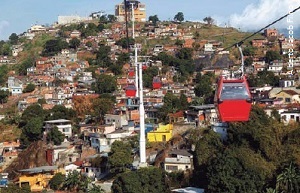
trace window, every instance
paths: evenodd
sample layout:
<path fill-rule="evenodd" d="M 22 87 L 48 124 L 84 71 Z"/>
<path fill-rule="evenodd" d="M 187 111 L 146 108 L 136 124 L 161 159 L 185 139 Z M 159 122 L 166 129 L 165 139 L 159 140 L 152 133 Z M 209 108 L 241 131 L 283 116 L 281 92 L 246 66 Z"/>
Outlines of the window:
<path fill-rule="evenodd" d="M 178 170 L 178 166 L 176 166 L 166 165 L 166 170 L 173 171 L 177 171 Z"/>
<path fill-rule="evenodd" d="M 293 115 L 291 115 L 291 119 L 293 119 L 294 121 L 295 117 L 294 115 Z"/>
<path fill-rule="evenodd" d="M 69 132 L 69 128 L 63 128 L 63 131 L 64 133 Z"/>
<path fill-rule="evenodd" d="M 245 85 L 244 85 L 240 83 L 230 83 L 228 84 L 224 84 L 224 85 L 221 92 L 221 100 L 232 99 L 245 99 L 249 98 L 249 95 L 246 89 Z"/>
<path fill-rule="evenodd" d="M 285 102 L 291 102 L 291 99 L 289 98 L 285 98 Z"/>

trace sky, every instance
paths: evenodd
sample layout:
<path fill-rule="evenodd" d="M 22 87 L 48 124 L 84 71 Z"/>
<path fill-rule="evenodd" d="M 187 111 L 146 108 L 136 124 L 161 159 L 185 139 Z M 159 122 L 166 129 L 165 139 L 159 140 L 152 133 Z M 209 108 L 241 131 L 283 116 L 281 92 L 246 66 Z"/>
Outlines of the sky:
<path fill-rule="evenodd" d="M 229 1 L 221 0 L 142 0 L 140 2 L 146 4 L 146 10 L 147 18 L 152 15 L 157 15 L 160 20 L 172 20 L 178 12 L 183 12 L 185 20 L 196 21 L 203 21 L 203 18 L 210 16 L 214 19 L 216 24 L 220 26 L 229 26 L 238 28 L 244 31 L 253 31 L 258 30 L 296 8 L 300 6 L 300 0 L 231 0 Z M 50 25 L 54 23 L 58 20 L 58 16 L 77 15 L 84 17 L 88 16 L 91 12 L 103 11 L 107 14 L 114 14 L 114 6 L 119 3 L 123 2 L 123 0 L 18 0 L 14 1 L 10 0 L 0 0 L 0 40 L 7 40 L 12 33 L 20 34 L 26 31 L 34 24 L 45 25 Z M 291 25 L 293 29 L 300 28 L 300 10 L 293 14 L 289 18 L 289 23 L 286 18 L 273 27 L 285 29 Z"/>

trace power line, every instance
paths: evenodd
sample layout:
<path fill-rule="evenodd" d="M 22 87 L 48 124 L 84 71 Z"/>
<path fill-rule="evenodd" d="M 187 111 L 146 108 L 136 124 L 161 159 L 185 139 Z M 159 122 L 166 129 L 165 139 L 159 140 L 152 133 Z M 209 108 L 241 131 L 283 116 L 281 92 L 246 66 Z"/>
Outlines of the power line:
<path fill-rule="evenodd" d="M 262 28 L 250 35 L 238 42 L 224 49 L 225 50 L 227 50 L 238 45 L 239 46 L 244 43 L 244 41 L 250 38 L 259 33 L 263 30 L 266 29 L 272 25 L 280 21 L 289 15 L 299 10 L 300 8 L 300 6 L 298 7 L 292 11 L 276 20 L 266 26 Z"/>

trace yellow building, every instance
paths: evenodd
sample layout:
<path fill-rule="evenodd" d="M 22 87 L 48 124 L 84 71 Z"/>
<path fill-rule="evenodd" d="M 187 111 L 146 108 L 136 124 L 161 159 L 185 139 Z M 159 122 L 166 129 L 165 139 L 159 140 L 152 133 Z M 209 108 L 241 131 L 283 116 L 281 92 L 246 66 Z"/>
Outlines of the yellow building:
<path fill-rule="evenodd" d="M 138 1 L 134 0 L 127 0 L 127 13 L 128 21 L 131 21 L 132 19 L 132 4 L 134 7 L 134 13 L 135 21 L 140 22 L 146 22 L 146 6 Z M 118 19 L 120 22 L 125 21 L 125 9 L 124 2 L 121 3 L 115 6 L 115 15 Z"/>
<path fill-rule="evenodd" d="M 47 187 L 49 182 L 56 173 L 60 172 L 64 173 L 63 172 L 59 170 L 57 166 L 43 166 L 41 167 L 32 168 L 28 169 L 20 170 L 21 174 L 18 183 L 20 187 L 24 186 L 29 185 L 30 188 L 32 192 L 39 192 L 46 188 Z"/>
<path fill-rule="evenodd" d="M 174 125 L 170 124 L 165 125 L 159 124 L 159 127 L 155 130 L 147 133 L 147 138 L 148 142 L 163 142 L 168 141 L 172 138 L 172 134 L 173 126 Z"/>

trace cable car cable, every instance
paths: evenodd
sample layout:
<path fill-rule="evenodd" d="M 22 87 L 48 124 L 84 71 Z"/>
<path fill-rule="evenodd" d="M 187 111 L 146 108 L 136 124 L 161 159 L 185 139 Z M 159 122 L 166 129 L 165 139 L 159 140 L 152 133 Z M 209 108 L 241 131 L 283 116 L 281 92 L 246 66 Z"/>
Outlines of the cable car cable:
<path fill-rule="evenodd" d="M 262 30 L 266 29 L 272 25 L 280 21 L 289 15 L 293 13 L 294 13 L 300 9 L 300 6 L 298 7 L 292 11 L 276 20 L 266 26 L 262 28 L 250 35 L 246 37 L 240 41 L 222 50 L 227 50 L 235 46 L 239 46 L 243 44 L 245 40 L 246 40 L 261 32 Z"/>

